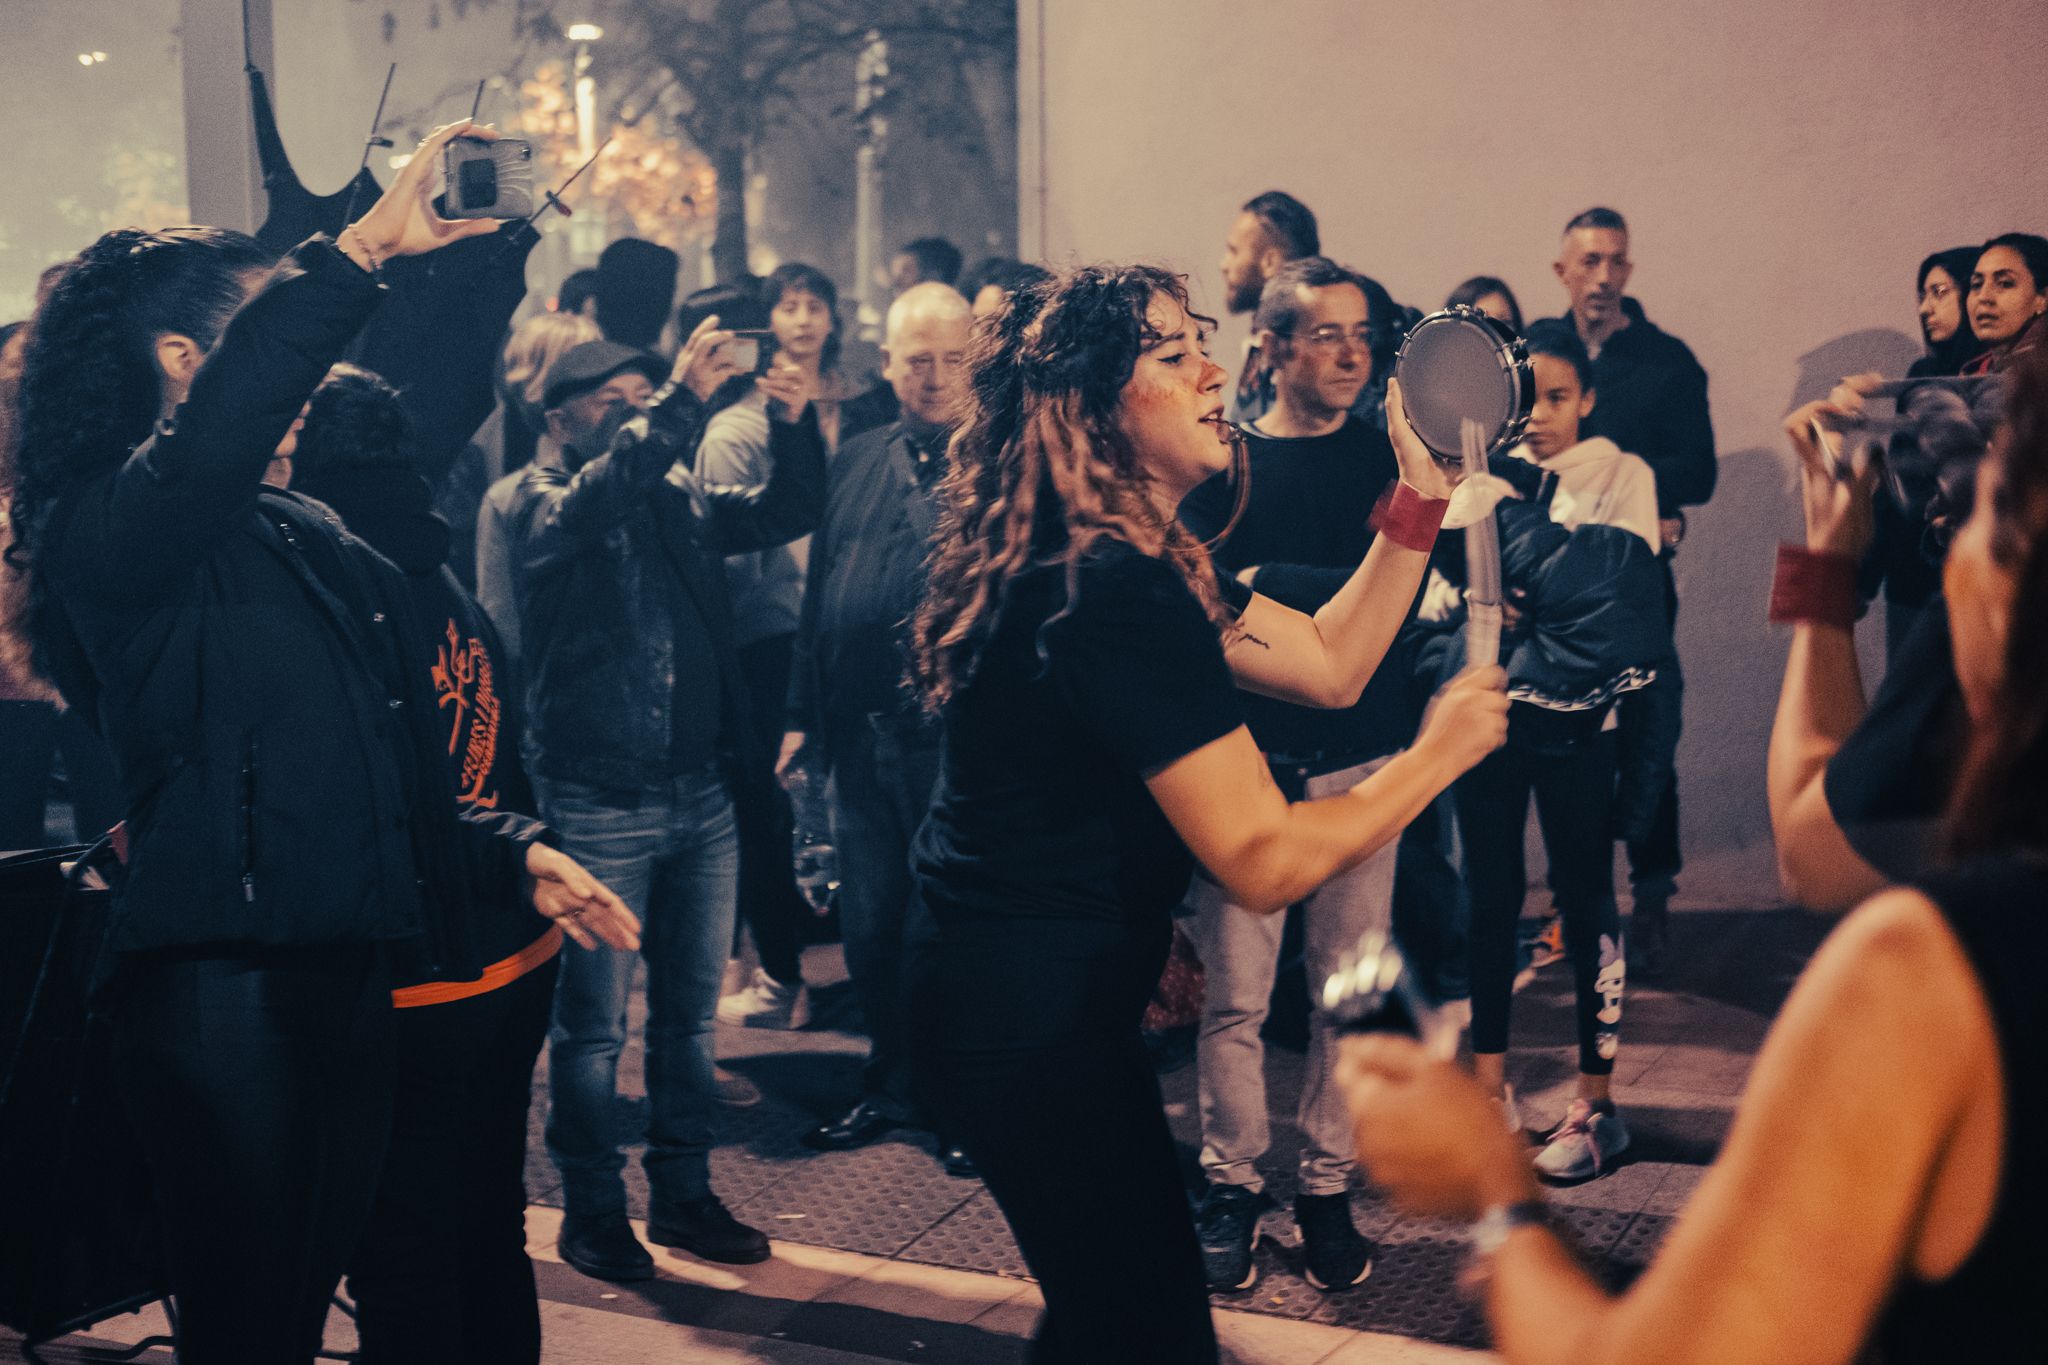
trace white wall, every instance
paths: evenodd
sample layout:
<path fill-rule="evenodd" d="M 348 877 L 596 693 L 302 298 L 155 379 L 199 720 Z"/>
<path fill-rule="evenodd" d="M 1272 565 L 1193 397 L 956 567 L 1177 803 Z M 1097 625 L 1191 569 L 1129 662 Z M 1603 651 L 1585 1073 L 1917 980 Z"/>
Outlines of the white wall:
<path fill-rule="evenodd" d="M 1914 267 L 1927 252 L 2017 228 L 2048 232 L 2048 3 L 2025 0 L 1712 0 L 1688 5 L 1612 0 L 1020 0 L 1020 242 L 1050 260 L 1147 259 L 1190 272 L 1198 299 L 1220 305 L 1220 241 L 1238 203 L 1269 187 L 1291 191 L 1318 212 L 1326 252 L 1377 277 L 1401 300 L 1430 309 L 1464 276 L 1485 272 L 1508 278 L 1531 317 L 1559 312 L 1564 296 L 1550 272 L 1562 223 L 1581 208 L 1606 203 L 1628 215 L 1638 267 L 1630 289 L 1657 323 L 1688 341 L 1708 371 L 1723 475 L 1678 559 L 1688 732 L 1680 758 L 1691 898 L 1749 904 L 1775 891 L 1763 794 L 1763 756 L 1784 644 L 1762 621 L 1773 541 L 1794 532 L 1797 512 L 1777 431 L 1780 414 L 1854 367 L 1898 373 L 1919 348 L 1910 297 Z M 1242 321 L 1226 325 L 1218 353 L 1234 368 Z"/>

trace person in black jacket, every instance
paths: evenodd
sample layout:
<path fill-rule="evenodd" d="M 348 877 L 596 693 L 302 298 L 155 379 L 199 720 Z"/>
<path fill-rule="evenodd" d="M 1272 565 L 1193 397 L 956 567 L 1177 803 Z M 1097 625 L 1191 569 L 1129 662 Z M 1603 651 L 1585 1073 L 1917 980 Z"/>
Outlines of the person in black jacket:
<path fill-rule="evenodd" d="M 398 1362 L 539 1362 L 541 1339 L 536 1291 L 524 1231 L 526 1137 L 532 1072 L 547 1027 L 563 933 L 520 899 L 478 898 L 462 907 L 475 928 L 483 970 L 469 981 L 394 980 L 399 1035 L 397 1104 L 389 1153 L 370 1223 L 348 1271 L 364 1365 Z M 453 791 L 481 808 L 531 815 L 536 807 L 518 753 L 518 693 L 512 661 L 486 616 L 446 564 L 451 529 L 430 507 L 430 484 L 418 470 L 412 426 L 398 392 L 373 373 L 340 364 L 312 395 L 296 446 L 291 486 L 334 509 L 354 533 L 401 570 L 420 626 L 415 667 L 431 679 Z"/>
<path fill-rule="evenodd" d="M 810 409 L 811 386 L 800 367 L 782 361 L 756 382 L 771 398 L 770 475 L 765 485 L 714 485 L 692 472 L 689 457 L 703 430 L 706 397 L 733 371 L 714 317 L 705 319 L 679 354 L 667 383 L 655 391 L 646 374 L 653 357 L 602 341 L 568 350 L 550 371 L 544 402 L 557 453 L 528 470 L 508 517 L 528 698 L 527 756 L 543 814 L 572 850 L 637 908 L 648 922 L 647 1086 L 652 1112 L 645 1165 L 653 1195 L 649 1237 L 712 1259 L 747 1264 L 770 1254 L 765 1236 L 735 1221 L 710 1187 L 709 1158 L 717 1102 L 712 1035 L 714 1009 L 735 926 L 738 850 L 734 802 L 767 801 L 773 765 L 744 752 L 756 741 L 720 557 L 788 542 L 816 527 L 825 489 L 824 443 Z M 617 1067 L 636 956 L 620 950 L 564 963 L 551 1040 L 548 1148 L 564 1179 L 563 1258 L 587 1274 L 616 1281 L 651 1277 L 653 1262 L 628 1225 L 614 1112 Z"/>
<path fill-rule="evenodd" d="M 1600 397 L 1584 434 L 1604 437 L 1648 463 L 1656 476 L 1668 613 L 1675 627 L 1678 602 L 1669 564 L 1686 532 L 1685 508 L 1707 503 L 1716 488 L 1718 465 L 1707 395 L 1707 375 L 1685 343 L 1656 327 L 1625 290 L 1633 271 L 1626 220 L 1613 209 L 1595 207 L 1576 216 L 1567 224 L 1555 271 L 1570 295 L 1571 310 L 1562 320 L 1574 326 L 1593 363 L 1593 385 Z M 1675 768 L 1646 837 L 1628 841 L 1632 898 L 1629 945 L 1640 971 L 1658 971 L 1668 936 L 1668 905 L 1682 867 Z M 1633 746 L 1638 728 L 1668 729 L 1671 716 L 1637 714 L 1678 705 L 1683 677 L 1674 656 L 1659 693 L 1625 700 L 1620 711 L 1623 749 Z"/>
<path fill-rule="evenodd" d="M 34 644 L 47 674 L 110 742 L 129 805 L 110 941 L 117 960 L 107 995 L 117 1078 L 150 1167 L 167 1278 L 180 1306 L 181 1360 L 311 1361 L 330 1293 L 361 1231 L 382 1160 L 393 1100 L 393 970 L 461 980 L 480 971 L 479 944 L 454 908 L 471 896 L 529 897 L 579 939 L 634 941 L 635 924 L 612 895 L 545 842 L 537 822 L 448 800 L 432 690 L 418 668 L 411 601 L 390 565 L 344 534 L 327 508 L 260 483 L 315 385 L 380 302 L 376 266 L 494 226 L 443 222 L 426 203 L 430 173 L 451 137 L 496 135 L 456 124 L 429 139 L 386 195 L 336 242 L 312 238 L 276 269 L 251 238 L 210 228 L 109 232 L 76 258 L 41 313 L 24 380 L 15 559 L 28 562 Z"/>

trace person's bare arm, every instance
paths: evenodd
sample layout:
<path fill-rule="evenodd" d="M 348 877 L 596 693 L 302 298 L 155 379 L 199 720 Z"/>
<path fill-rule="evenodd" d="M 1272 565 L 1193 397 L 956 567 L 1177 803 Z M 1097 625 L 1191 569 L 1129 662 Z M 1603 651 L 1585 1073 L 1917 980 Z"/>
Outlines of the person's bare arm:
<path fill-rule="evenodd" d="M 1853 850 L 1829 807 L 1825 790 L 1826 767 L 1865 716 L 1866 702 L 1852 631 L 1811 621 L 1795 625 L 1767 758 L 1769 806 L 1783 884 L 1796 901 L 1814 909 L 1846 909 L 1879 890 L 1887 880 Z M 1811 434 L 1811 423 L 1850 414 L 1861 407 L 1861 390 L 1875 376 L 1860 376 L 1839 386 L 1829 400 L 1800 407 L 1786 419 L 1787 436 L 1799 457 L 1808 549 L 1860 558 L 1869 541 L 1873 468 L 1846 482 L 1831 473 Z"/>
<path fill-rule="evenodd" d="M 1233 903 L 1263 914 L 1283 909 L 1335 875 L 1362 862 L 1393 839 L 1450 783 L 1500 745 L 1505 737 L 1507 704 L 1502 670 L 1492 666 L 1464 673 L 1437 699 L 1416 743 L 1343 795 L 1290 804 L 1276 786 L 1248 731 L 1241 727 L 1179 759 L 1146 779 L 1153 797 L 1198 860 L 1225 889 Z"/>
<path fill-rule="evenodd" d="M 2000 1073 L 1989 1013 L 1969 964 L 1935 908 L 1917 892 L 1893 890 L 1869 901 L 1825 944 L 1795 988 L 1765 1044 L 1724 1148 L 1649 1269 L 1624 1297 L 1608 1298 L 1558 1239 L 1539 1227 L 1513 1231 L 1494 1258 L 1486 1305 L 1497 1348 L 1514 1365 L 1771 1361 L 1778 1365 L 1836 1365 L 1856 1358 L 1883 1303 L 1930 1226 L 1930 1191 L 1948 1163 L 1982 1158 L 1954 1140 L 1978 1106 L 2003 1102 L 1984 1082 Z M 1361 1155 L 1400 1198 L 1404 1185 L 1436 1195 L 1434 1209 L 1458 1213 L 1534 1191 L 1519 1153 L 1498 1151 L 1479 1127 L 1491 1113 L 1471 1079 L 1403 1040 L 1371 1039 L 1348 1045 L 1342 1072 L 1359 1120 Z M 1472 1164 L 1458 1153 L 1473 1146 L 1488 1155 L 1446 1196 L 1442 1167 Z M 1946 1209 L 1966 1248 L 1980 1234 Z M 1988 1220 L 1993 1184 L 1986 1178 L 1980 1217 Z"/>
<path fill-rule="evenodd" d="M 1407 618 L 1428 564 L 1428 553 L 1396 545 L 1385 536 L 1376 536 L 1359 566 L 1342 588 L 1312 616 L 1256 595 L 1240 617 L 1241 632 L 1226 649 L 1226 661 L 1241 688 L 1302 705 L 1340 709 L 1356 702 Z M 1390 382 L 1387 403 L 1388 427 L 1403 482 L 1427 497 L 1448 499 L 1454 483 L 1407 425 L 1398 385 Z"/>

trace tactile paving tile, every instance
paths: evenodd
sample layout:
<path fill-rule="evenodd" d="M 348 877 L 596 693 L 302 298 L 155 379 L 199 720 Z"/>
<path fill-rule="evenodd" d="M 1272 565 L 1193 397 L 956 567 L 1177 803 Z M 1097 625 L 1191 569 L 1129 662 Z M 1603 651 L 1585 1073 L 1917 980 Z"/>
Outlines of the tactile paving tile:
<path fill-rule="evenodd" d="M 900 1252 L 901 1259 L 949 1267 L 1017 1277 L 1028 1276 L 1028 1270 L 1001 1211 L 985 1189 L 978 1189 L 973 1196 Z"/>
<path fill-rule="evenodd" d="M 1606 1255 L 1625 1235 L 1639 1216 L 1634 1210 L 1613 1210 L 1589 1206 L 1565 1206 L 1552 1204 L 1550 1212 L 1554 1225 L 1586 1264 L 1593 1265 Z"/>
<path fill-rule="evenodd" d="M 972 1196 L 981 1186 L 946 1175 L 926 1146 L 884 1141 L 854 1152 L 824 1153 L 811 1157 L 758 1195 L 734 1207 L 735 1216 L 775 1238 L 881 1256 L 894 1256 Z"/>
<path fill-rule="evenodd" d="M 1463 1237 L 1452 1234 L 1429 1232 L 1379 1242 L 1372 1275 L 1358 1287 L 1331 1295 L 1318 1291 L 1299 1275 L 1298 1253 L 1286 1248 L 1262 1247 L 1260 1253 L 1261 1279 L 1246 1294 L 1213 1296 L 1216 1305 L 1346 1327 L 1396 1333 L 1460 1345 L 1484 1345 L 1485 1335 L 1479 1311 L 1460 1296 L 1455 1281 L 1464 1255 Z"/>
<path fill-rule="evenodd" d="M 1635 1279 L 1650 1262 L 1676 1218 L 1645 1213 L 1638 1215 L 1617 1240 L 1608 1247 L 1598 1267 L 1599 1278 L 1611 1289 L 1619 1290 Z"/>

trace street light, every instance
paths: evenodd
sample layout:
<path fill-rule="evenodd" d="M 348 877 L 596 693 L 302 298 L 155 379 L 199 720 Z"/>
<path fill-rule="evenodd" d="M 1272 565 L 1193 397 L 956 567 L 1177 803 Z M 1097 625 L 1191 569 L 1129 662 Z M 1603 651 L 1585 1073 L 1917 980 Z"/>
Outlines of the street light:
<path fill-rule="evenodd" d="M 603 37 L 604 31 L 601 26 L 587 22 L 572 24 L 566 29 L 566 36 L 569 40 L 580 43 L 599 42 Z"/>

